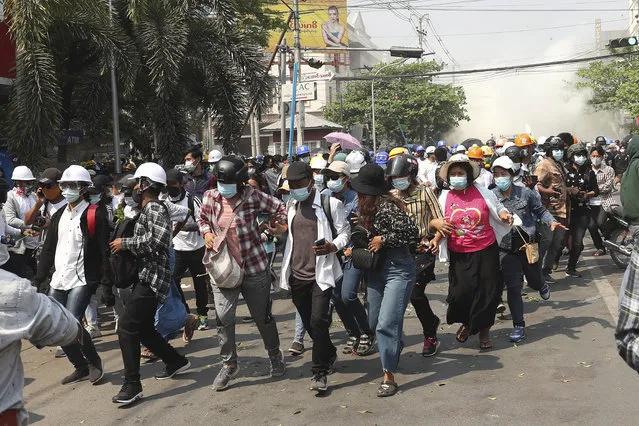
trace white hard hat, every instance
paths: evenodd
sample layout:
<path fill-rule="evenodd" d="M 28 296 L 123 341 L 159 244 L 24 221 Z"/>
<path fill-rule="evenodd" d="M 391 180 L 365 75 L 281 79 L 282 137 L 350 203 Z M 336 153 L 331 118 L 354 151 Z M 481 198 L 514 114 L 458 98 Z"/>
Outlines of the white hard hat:
<path fill-rule="evenodd" d="M 430 154 L 434 153 L 436 149 L 435 146 L 428 146 L 425 151 L 426 154 Z"/>
<path fill-rule="evenodd" d="M 166 185 L 166 173 L 164 169 L 157 163 L 148 162 L 144 163 L 138 167 L 134 175 L 136 179 L 144 177 L 154 182 L 159 184 Z"/>
<path fill-rule="evenodd" d="M 358 151 L 353 151 L 347 155 L 345 162 L 347 163 L 350 174 L 355 174 L 359 173 L 360 169 L 366 164 L 365 158 L 362 152 Z"/>
<path fill-rule="evenodd" d="M 88 184 L 92 184 L 92 180 L 88 170 L 81 166 L 77 165 L 71 165 L 63 172 L 62 177 L 58 182 L 84 182 Z"/>
<path fill-rule="evenodd" d="M 220 161 L 223 155 L 219 150 L 213 149 L 208 155 L 208 162 L 211 163 L 216 163 Z"/>
<path fill-rule="evenodd" d="M 310 161 L 310 165 L 311 169 L 317 170 L 321 170 L 325 169 L 328 165 L 328 163 L 321 155 L 317 155 L 317 156 L 312 157 Z"/>
<path fill-rule="evenodd" d="M 505 169 L 505 170 L 509 170 L 514 173 L 514 165 L 513 161 L 507 156 L 505 155 L 498 158 L 493 162 L 491 170 L 493 170 L 494 172 L 495 167 L 499 167 Z"/>
<path fill-rule="evenodd" d="M 12 175 L 11 180 L 16 181 L 25 181 L 36 180 L 32 172 L 28 167 L 24 166 L 17 166 L 13 171 Z"/>
<path fill-rule="evenodd" d="M 465 153 L 467 150 L 467 148 L 463 145 L 460 144 L 456 149 L 456 153 Z"/>

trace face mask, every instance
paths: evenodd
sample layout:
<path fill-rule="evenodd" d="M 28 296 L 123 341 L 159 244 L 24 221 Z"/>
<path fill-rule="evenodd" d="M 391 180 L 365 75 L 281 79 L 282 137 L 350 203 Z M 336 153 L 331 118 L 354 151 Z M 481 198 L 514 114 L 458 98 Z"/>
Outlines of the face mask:
<path fill-rule="evenodd" d="M 392 181 L 392 186 L 396 189 L 401 191 L 405 190 L 410 186 L 410 182 L 408 177 L 405 177 L 401 178 L 393 178 Z"/>
<path fill-rule="evenodd" d="M 505 149 L 503 148 L 497 148 L 495 151 L 498 156 L 502 156 L 504 155 Z"/>
<path fill-rule="evenodd" d="M 189 160 L 187 161 L 185 161 L 184 166 L 185 170 L 189 173 L 191 173 L 195 170 L 196 166 L 194 162 L 195 161 Z"/>
<path fill-rule="evenodd" d="M 521 163 L 513 163 L 513 169 L 515 173 L 519 172 L 519 171 L 521 168 Z"/>
<path fill-rule="evenodd" d="M 511 179 L 508 177 L 498 177 L 494 179 L 495 183 L 495 184 L 502 192 L 507 190 L 511 185 Z"/>
<path fill-rule="evenodd" d="M 23 195 L 25 196 L 30 194 L 31 190 L 32 189 L 30 185 L 27 185 L 23 187 L 16 187 L 16 191 L 17 195 Z"/>
<path fill-rule="evenodd" d="M 310 163 L 310 157 L 305 157 L 301 158 L 301 161 L 305 163 Z"/>
<path fill-rule="evenodd" d="M 67 201 L 69 203 L 75 203 L 80 197 L 80 190 L 78 189 L 66 189 L 62 191 L 63 198 L 64 197 Z"/>
<path fill-rule="evenodd" d="M 591 158 L 591 160 L 594 166 L 598 167 L 601 166 L 603 159 L 600 157 L 593 157 L 595 158 Z"/>
<path fill-rule="evenodd" d="M 135 201 L 133 197 L 125 197 L 124 200 L 126 205 L 132 208 L 133 208 L 137 207 L 139 203 Z"/>
<path fill-rule="evenodd" d="M 234 197 L 237 193 L 237 184 L 227 184 L 219 182 L 217 184 L 218 190 L 223 197 L 226 198 L 230 198 Z"/>
<path fill-rule="evenodd" d="M 320 174 L 314 174 L 313 179 L 314 177 L 315 184 L 319 185 L 323 185 L 324 181 L 324 176 Z"/>
<path fill-rule="evenodd" d="M 461 177 L 450 177 L 449 180 L 449 184 L 452 189 L 461 190 L 466 188 L 467 184 L 467 178 L 468 177 L 465 176 Z"/>
<path fill-rule="evenodd" d="M 344 186 L 342 179 L 338 179 L 334 180 L 329 180 L 327 184 L 328 189 L 332 191 L 333 193 L 337 193 L 341 192 Z"/>
<path fill-rule="evenodd" d="M 168 196 L 172 198 L 178 198 L 182 193 L 182 189 L 178 187 L 168 186 L 167 189 Z"/>
<path fill-rule="evenodd" d="M 586 157 L 584 156 L 575 156 L 574 159 L 574 161 L 577 165 L 582 166 L 586 161 Z"/>
<path fill-rule="evenodd" d="M 280 170 L 281 169 L 284 167 L 284 163 L 282 162 L 281 162 L 277 164 L 277 166 Z"/>
<path fill-rule="evenodd" d="M 283 194 L 282 197 L 282 202 L 286 204 L 291 199 L 291 195 L 289 194 Z"/>
<path fill-rule="evenodd" d="M 89 200 L 91 204 L 96 204 L 100 201 L 101 197 L 101 194 L 93 194 L 89 196 Z"/>
<path fill-rule="evenodd" d="M 305 188 L 295 189 L 291 189 L 290 194 L 291 192 L 291 197 L 297 201 L 301 202 L 307 200 L 310 195 L 309 189 L 310 188 L 306 187 Z"/>
<path fill-rule="evenodd" d="M 248 172 L 249 176 L 255 174 L 256 170 L 255 168 L 248 168 Z"/>
<path fill-rule="evenodd" d="M 553 150 L 552 153 L 553 158 L 557 161 L 559 162 L 563 159 L 564 155 L 564 154 L 563 150 Z"/>

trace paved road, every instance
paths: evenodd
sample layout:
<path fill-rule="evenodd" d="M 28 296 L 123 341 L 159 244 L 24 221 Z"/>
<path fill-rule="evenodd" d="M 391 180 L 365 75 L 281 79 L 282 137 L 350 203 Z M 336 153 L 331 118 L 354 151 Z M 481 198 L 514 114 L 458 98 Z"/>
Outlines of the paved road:
<path fill-rule="evenodd" d="M 560 279 L 553 289 L 551 302 L 542 302 L 532 290 L 525 304 L 528 336 L 520 345 L 509 344 L 506 337 L 511 325 L 510 321 L 499 320 L 494 329 L 495 349 L 480 353 L 476 336 L 461 346 L 454 337 L 457 326 L 442 325 L 440 354 L 432 358 L 421 358 L 421 338 L 418 322 L 409 306 L 405 328 L 407 345 L 401 359 L 398 380 L 402 391 L 393 398 L 381 399 L 374 396 L 381 375 L 378 354 L 362 358 L 339 354 L 335 374 L 329 376 L 330 393 L 320 398 L 308 390 L 311 353 L 307 352 L 298 358 L 287 357 L 287 375 L 279 379 L 267 378 L 268 364 L 255 325 L 243 324 L 238 326 L 241 374 L 228 390 L 221 392 L 211 390 L 210 385 L 220 366 L 215 331 L 196 332 L 195 339 L 187 346 L 175 340 L 178 349 L 188 355 L 193 365 L 191 372 L 173 380 L 158 382 L 151 378 L 160 364 L 144 365 L 142 370 L 145 399 L 136 406 L 122 410 L 109 401 L 121 385 L 122 363 L 112 323 L 107 320 L 105 336 L 97 340 L 97 348 L 104 357 L 108 373 L 103 384 L 93 387 L 87 382 L 63 387 L 57 383 L 69 371 L 70 365 L 65 359 L 53 359 L 53 349 L 40 350 L 25 345 L 23 352 L 27 381 L 25 394 L 32 421 L 43 425 L 164 424 L 182 425 L 217 424 L 285 425 L 310 424 L 443 424 L 457 425 L 496 424 L 540 424 L 637 425 L 639 378 L 616 354 L 614 338 L 616 299 L 622 274 L 607 257 L 600 260 L 586 256 L 581 263 L 586 279 Z M 283 347 L 288 348 L 294 332 L 294 313 L 290 300 L 277 300 L 274 305 Z M 427 288 L 435 312 L 444 319 L 446 286 L 445 274 L 438 274 L 440 279 Z M 342 346 L 347 336 L 337 320 L 332 333 L 335 343 Z M 243 304 L 238 315 L 249 315 Z"/>

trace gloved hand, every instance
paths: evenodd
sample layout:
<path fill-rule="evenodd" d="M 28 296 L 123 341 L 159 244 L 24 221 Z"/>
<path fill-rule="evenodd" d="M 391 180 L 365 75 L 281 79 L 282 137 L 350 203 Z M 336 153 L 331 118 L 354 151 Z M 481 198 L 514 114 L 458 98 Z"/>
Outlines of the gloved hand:
<path fill-rule="evenodd" d="M 115 297 L 112 290 L 112 286 L 103 286 L 102 290 L 101 301 L 107 308 L 112 308 L 115 304 Z"/>

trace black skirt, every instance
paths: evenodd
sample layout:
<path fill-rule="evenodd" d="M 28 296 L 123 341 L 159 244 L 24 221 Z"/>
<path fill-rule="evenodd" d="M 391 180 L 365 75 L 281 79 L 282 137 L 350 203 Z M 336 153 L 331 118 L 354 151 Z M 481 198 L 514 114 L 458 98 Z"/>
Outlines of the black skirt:
<path fill-rule="evenodd" d="M 482 329 L 490 327 L 494 324 L 497 306 L 500 300 L 503 287 L 503 281 L 500 266 L 498 244 L 494 243 L 486 249 L 470 253 L 460 253 L 449 250 L 449 282 L 447 320 L 448 324 L 458 323 L 467 324 L 470 328 L 470 334 L 476 334 Z"/>

